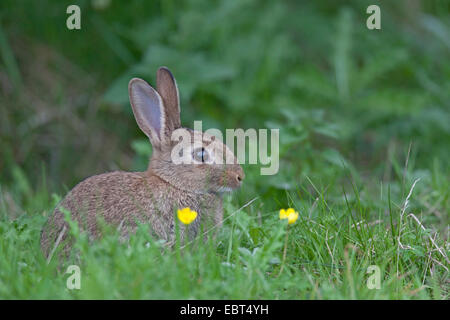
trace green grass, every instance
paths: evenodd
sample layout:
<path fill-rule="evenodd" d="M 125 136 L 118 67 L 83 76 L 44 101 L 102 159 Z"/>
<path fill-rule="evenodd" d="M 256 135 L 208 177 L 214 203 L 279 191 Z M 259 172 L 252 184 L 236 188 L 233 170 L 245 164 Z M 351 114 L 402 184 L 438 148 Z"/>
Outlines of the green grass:
<path fill-rule="evenodd" d="M 228 298 L 323 299 L 448 299 L 450 174 L 448 165 L 450 138 L 450 12 L 447 0 L 420 0 L 415 7 L 408 1 L 379 1 L 382 14 L 382 31 L 370 31 L 365 27 L 366 7 L 374 1 L 221 0 L 139 1 L 105 1 L 106 7 L 98 8 L 99 1 L 78 1 L 82 11 L 82 30 L 69 32 L 65 27 L 65 9 L 72 1 L 0 1 L 0 298 L 66 298 Z M 115 234 L 110 232 L 101 241 L 88 245 L 83 236 L 76 233 L 82 275 L 81 290 L 66 289 L 68 262 L 58 268 L 54 261 L 48 265 L 38 249 L 41 228 L 59 200 L 78 182 L 91 175 L 114 170 L 145 170 L 152 149 L 135 123 L 128 100 L 127 85 L 130 78 L 138 75 L 154 85 L 156 68 L 164 64 L 173 71 L 180 89 L 182 125 L 192 126 L 194 120 L 203 120 L 203 128 L 280 128 L 280 170 L 275 176 L 260 176 L 258 166 L 245 166 L 246 179 L 242 188 L 225 199 L 225 223 L 217 238 L 206 243 L 196 241 L 182 249 L 166 250 L 149 238 L 144 225 L 128 245 L 119 243 Z M 287 225 L 278 219 L 278 209 L 293 207 L 301 214 L 286 236 Z M 380 267 L 382 277 L 380 290 L 367 289 L 368 269 L 372 264 Z"/>
<path fill-rule="evenodd" d="M 267 203 L 258 197 L 237 208 L 235 199 L 228 197 L 225 203 L 225 223 L 216 239 L 203 242 L 200 237 L 187 244 L 178 244 L 172 249 L 165 248 L 161 242 L 151 238 L 144 224 L 128 244 L 118 242 L 116 234 L 110 230 L 100 241 L 89 244 L 85 236 L 79 234 L 76 227 L 71 231 L 77 238 L 78 257 L 58 265 L 56 258 L 47 264 L 39 249 L 39 234 L 44 220 L 60 197 L 49 198 L 46 194 L 29 194 L 29 207 L 15 208 L 21 214 L 14 220 L 9 217 L 12 200 L 9 191 L 2 189 L 0 231 L 3 236 L 0 245 L 0 298 L 7 299 L 201 299 L 448 299 L 448 244 L 440 234 L 429 229 L 423 212 L 416 211 L 421 200 L 425 201 L 430 191 L 440 187 L 448 198 L 449 180 L 441 181 L 439 176 L 422 176 L 413 189 L 411 183 L 406 182 L 405 193 L 411 193 L 408 200 L 393 195 L 392 187 L 384 186 L 377 198 L 371 198 L 364 185 L 344 190 L 339 185 L 319 186 L 306 177 L 302 188 L 278 201 L 297 210 L 301 216 L 292 226 L 279 220 L 277 211 L 265 209 Z M 67 290 L 66 283 L 69 275 L 64 272 L 70 264 L 79 265 L 81 272 L 81 290 Z M 381 271 L 381 289 L 369 289 L 366 284 L 370 275 L 367 270 L 370 265 L 377 265 Z"/>

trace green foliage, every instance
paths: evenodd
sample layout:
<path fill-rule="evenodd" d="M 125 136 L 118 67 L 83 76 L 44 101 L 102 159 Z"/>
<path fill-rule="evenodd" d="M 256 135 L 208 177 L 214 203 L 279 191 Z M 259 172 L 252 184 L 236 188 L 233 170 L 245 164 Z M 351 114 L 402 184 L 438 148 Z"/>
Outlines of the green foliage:
<path fill-rule="evenodd" d="M 72 1 L 0 1 L 0 207 L 0 298 L 155 298 L 382 299 L 448 299 L 448 220 L 450 209 L 450 173 L 448 165 L 450 138 L 450 25 L 448 5 L 445 1 L 417 1 L 418 7 L 410 6 L 408 1 L 379 1 L 382 13 L 382 31 L 367 30 L 365 9 L 372 1 L 313 1 L 237 0 L 127 1 L 78 1 L 82 11 L 82 30 L 69 32 L 65 27 L 65 9 Z M 168 250 L 162 243 L 150 238 L 145 225 L 127 244 L 119 243 L 113 230 L 109 230 L 103 239 L 92 244 L 72 226 L 80 256 L 73 263 L 81 264 L 82 290 L 66 290 L 67 265 L 59 266 L 53 260 L 48 266 L 39 249 L 39 234 L 43 223 L 66 191 L 87 176 L 110 170 L 146 170 L 152 147 L 136 126 L 128 100 L 127 85 L 130 78 L 138 76 L 154 84 L 157 67 L 167 65 L 175 75 L 181 94 L 182 124 L 191 128 L 194 120 L 203 120 L 203 128 L 280 128 L 280 170 L 275 176 L 261 176 L 259 166 L 246 165 L 244 187 L 226 199 L 224 226 L 216 239 L 205 242 L 198 240 L 181 249 Z M 286 225 L 278 220 L 278 209 L 293 206 L 301 215 L 290 229 L 284 258 Z M 367 289 L 368 265 L 379 265 L 383 277 L 380 291 Z M 405 208 L 405 201 L 414 181 L 419 179 Z M 256 201 L 239 210 L 254 197 Z"/>
<path fill-rule="evenodd" d="M 408 216 L 400 217 L 405 199 L 394 198 L 372 199 L 361 190 L 347 191 L 343 199 L 331 199 L 321 189 L 317 195 L 297 197 L 291 193 L 289 200 L 290 205 L 300 212 L 300 216 L 296 223 L 287 227 L 286 221 L 279 221 L 278 212 L 267 211 L 257 198 L 249 207 L 236 208 L 231 198 L 227 198 L 225 224 L 216 238 L 203 241 L 202 235 L 184 245 L 169 249 L 159 240 L 151 238 L 148 225 L 140 225 L 137 232 L 127 243 L 119 242 L 117 232 L 105 224 L 102 239 L 89 244 L 87 237 L 80 233 L 76 224 L 71 223 L 71 232 L 77 240 L 75 247 L 78 254 L 60 264 L 53 258 L 48 266 L 40 251 L 38 237 L 45 216 L 34 213 L 33 206 L 22 208 L 25 213 L 13 221 L 8 216 L 9 210 L 7 200 L 2 196 L 0 228 L 3 240 L 0 245 L 0 298 L 68 299 L 246 299 L 448 299 L 446 259 L 436 248 L 430 239 L 447 255 L 448 250 L 444 241 L 430 229 L 423 230 L 415 220 Z M 67 266 L 77 264 L 81 271 L 81 290 L 67 290 L 66 282 L 70 275 L 66 273 Z M 368 276 L 367 267 L 375 264 L 381 269 L 381 288 L 373 291 L 367 287 Z M 414 199 L 423 197 L 419 186 L 428 182 L 419 181 L 413 190 L 408 210 L 414 212 L 416 207 Z M 384 210 L 392 206 L 390 214 Z M 43 197 L 32 193 L 32 198 Z M 399 235 L 403 248 L 398 245 Z M 55 204 L 48 202 L 49 209 Z M 390 225 L 390 218 L 396 223 Z"/>

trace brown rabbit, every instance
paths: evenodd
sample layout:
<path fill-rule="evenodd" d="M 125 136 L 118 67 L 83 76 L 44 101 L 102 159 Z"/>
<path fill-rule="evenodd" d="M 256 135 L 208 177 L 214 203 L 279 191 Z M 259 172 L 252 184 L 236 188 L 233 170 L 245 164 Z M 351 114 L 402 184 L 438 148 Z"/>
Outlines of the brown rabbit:
<path fill-rule="evenodd" d="M 41 249 L 49 261 L 56 248 L 63 243 L 65 253 L 71 249 L 71 242 L 68 227 L 64 217 L 64 209 L 70 212 L 72 220 L 77 222 L 81 231 L 86 231 L 91 239 L 99 238 L 100 234 L 98 220 L 99 216 L 107 223 L 117 227 L 120 231 L 121 238 L 126 239 L 136 231 L 137 221 L 150 224 L 156 236 L 169 242 L 174 242 L 174 211 L 188 206 L 198 212 L 197 219 L 186 228 L 181 228 L 181 238 L 187 229 L 189 238 L 196 235 L 201 223 L 221 224 L 223 216 L 222 193 L 240 187 L 244 174 L 232 151 L 225 145 L 204 133 L 181 127 L 179 95 L 175 79 L 167 68 L 161 66 L 157 73 L 157 91 L 141 79 L 133 78 L 128 85 L 130 101 L 135 118 L 139 127 L 148 137 L 153 147 L 153 152 L 147 171 L 143 172 L 111 172 L 90 177 L 76 185 L 57 206 L 41 232 Z M 185 159 L 191 157 L 192 163 L 174 163 L 172 154 L 177 143 L 171 136 L 176 130 L 189 135 L 193 142 L 194 148 L 185 148 L 180 154 Z M 232 159 L 232 164 L 223 164 L 215 159 Z"/>

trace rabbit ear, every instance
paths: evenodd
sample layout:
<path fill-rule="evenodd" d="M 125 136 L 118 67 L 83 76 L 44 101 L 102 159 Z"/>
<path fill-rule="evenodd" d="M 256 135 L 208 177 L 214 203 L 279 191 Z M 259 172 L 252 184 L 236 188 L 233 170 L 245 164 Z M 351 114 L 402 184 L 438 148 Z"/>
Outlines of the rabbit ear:
<path fill-rule="evenodd" d="M 166 125 L 170 132 L 181 127 L 180 114 L 180 108 L 179 93 L 177 85 L 175 79 L 169 69 L 165 67 L 160 67 L 157 72 L 157 90 L 161 97 L 163 101 L 166 113 Z"/>
<path fill-rule="evenodd" d="M 148 83 L 141 79 L 137 78 L 130 79 L 129 86 L 128 85 L 130 101 L 135 118 L 140 128 L 149 138 L 154 148 L 160 149 L 164 138 L 165 126 L 165 115 L 163 101 L 157 91 L 151 87 Z"/>

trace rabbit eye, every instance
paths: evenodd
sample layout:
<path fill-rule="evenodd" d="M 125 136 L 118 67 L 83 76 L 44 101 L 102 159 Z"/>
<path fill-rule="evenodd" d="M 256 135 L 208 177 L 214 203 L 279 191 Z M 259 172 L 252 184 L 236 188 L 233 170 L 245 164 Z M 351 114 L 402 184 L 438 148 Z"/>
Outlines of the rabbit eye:
<path fill-rule="evenodd" d="M 193 152 L 193 157 L 196 161 L 204 163 L 205 162 L 209 160 L 209 155 L 207 151 L 202 147 L 202 148 L 195 149 Z"/>

